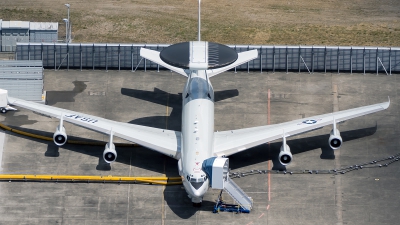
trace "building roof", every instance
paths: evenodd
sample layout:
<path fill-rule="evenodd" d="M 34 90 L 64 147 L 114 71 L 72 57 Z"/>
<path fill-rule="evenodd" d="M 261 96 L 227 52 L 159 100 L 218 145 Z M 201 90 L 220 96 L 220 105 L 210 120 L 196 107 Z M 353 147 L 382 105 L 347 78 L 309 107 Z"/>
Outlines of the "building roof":
<path fill-rule="evenodd" d="M 30 22 L 29 28 L 31 29 L 29 30 L 58 30 L 58 23 L 48 22 Z"/>
<path fill-rule="evenodd" d="M 29 21 L 2 21 L 1 25 L 2 29 L 29 29 Z"/>

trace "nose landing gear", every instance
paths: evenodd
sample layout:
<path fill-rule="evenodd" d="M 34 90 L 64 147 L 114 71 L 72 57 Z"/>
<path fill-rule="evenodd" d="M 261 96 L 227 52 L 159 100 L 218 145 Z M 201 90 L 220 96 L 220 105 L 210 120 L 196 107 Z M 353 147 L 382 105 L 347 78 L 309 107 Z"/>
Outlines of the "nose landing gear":
<path fill-rule="evenodd" d="M 193 207 L 200 208 L 201 206 L 201 202 L 197 203 L 193 203 Z"/>

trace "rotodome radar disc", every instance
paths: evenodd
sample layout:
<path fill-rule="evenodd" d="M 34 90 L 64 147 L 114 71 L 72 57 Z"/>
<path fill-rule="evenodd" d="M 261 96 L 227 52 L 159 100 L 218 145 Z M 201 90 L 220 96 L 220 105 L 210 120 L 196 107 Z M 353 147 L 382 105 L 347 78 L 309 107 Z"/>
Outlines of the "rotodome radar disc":
<path fill-rule="evenodd" d="M 207 50 L 208 56 L 207 60 L 208 64 L 207 65 L 207 69 L 213 69 L 223 67 L 231 64 L 237 60 L 238 56 L 237 52 L 233 49 L 225 45 L 220 44 L 211 42 L 207 42 Z M 160 54 L 160 57 L 164 62 L 176 67 L 185 69 L 189 69 L 191 49 L 191 42 L 183 42 L 181 43 L 174 44 L 162 50 Z"/>

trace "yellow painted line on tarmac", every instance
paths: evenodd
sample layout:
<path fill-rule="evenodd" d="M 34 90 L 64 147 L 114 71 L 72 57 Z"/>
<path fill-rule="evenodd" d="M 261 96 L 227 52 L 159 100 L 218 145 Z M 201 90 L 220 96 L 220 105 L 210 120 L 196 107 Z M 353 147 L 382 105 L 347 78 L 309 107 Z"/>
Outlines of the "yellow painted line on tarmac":
<path fill-rule="evenodd" d="M 165 177 L 165 173 L 163 177 L 134 177 L 114 176 L 110 175 L 106 176 L 98 176 L 76 175 L 36 175 L 28 174 L 0 174 L 0 181 L 60 181 L 73 182 L 75 181 L 80 182 L 84 181 L 87 182 L 91 181 L 96 182 L 109 182 L 144 183 L 164 185 L 177 185 L 182 184 L 182 177 Z M 53 141 L 53 138 L 22 131 L 17 129 L 12 128 L 0 123 L 0 128 L 12 132 L 25 136 L 47 141 Z M 85 141 L 69 140 L 66 142 L 71 144 L 88 145 L 105 145 L 107 142 L 95 141 Z M 123 147 L 140 147 L 140 145 L 133 143 L 115 143 L 116 146 Z"/>
<path fill-rule="evenodd" d="M 26 181 L 72 181 L 70 182 L 77 181 L 90 181 L 113 182 L 135 182 L 156 184 L 167 185 L 171 185 L 182 184 L 182 180 L 181 177 L 134 177 L 114 176 L 108 175 L 110 176 L 94 176 L 72 175 L 48 175 L 16 174 L 0 174 L 0 180 L 7 181 L 13 180 Z"/>

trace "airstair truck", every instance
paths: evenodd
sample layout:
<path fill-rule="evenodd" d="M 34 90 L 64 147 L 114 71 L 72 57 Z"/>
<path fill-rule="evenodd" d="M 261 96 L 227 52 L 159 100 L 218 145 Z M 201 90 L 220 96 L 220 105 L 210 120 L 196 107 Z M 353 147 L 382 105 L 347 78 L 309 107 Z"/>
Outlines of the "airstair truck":
<path fill-rule="evenodd" d="M 247 195 L 240 187 L 229 178 L 229 159 L 227 158 L 212 157 L 212 158 L 207 159 L 203 162 L 202 167 L 203 171 L 206 173 L 210 180 L 210 184 L 211 188 L 220 190 L 224 190 L 241 206 L 236 209 L 240 209 L 236 212 L 248 212 L 252 209 L 253 203 L 252 198 Z M 219 210 L 227 208 L 225 207 L 220 207 L 224 205 L 220 198 L 221 194 L 220 193 L 216 206 Z M 229 210 L 223 210 L 226 211 L 231 211 Z"/>
<path fill-rule="evenodd" d="M 8 92 L 9 91 L 0 89 L 0 111 L 1 113 L 5 113 L 10 110 L 17 110 L 14 108 L 9 106 L 8 103 Z"/>

